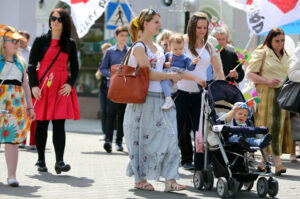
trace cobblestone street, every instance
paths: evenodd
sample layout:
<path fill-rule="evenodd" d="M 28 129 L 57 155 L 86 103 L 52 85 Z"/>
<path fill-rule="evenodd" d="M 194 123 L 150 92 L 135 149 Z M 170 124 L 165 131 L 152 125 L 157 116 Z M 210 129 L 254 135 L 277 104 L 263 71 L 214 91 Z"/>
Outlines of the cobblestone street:
<path fill-rule="evenodd" d="M 125 172 L 128 158 L 126 152 L 115 152 L 113 146 L 113 153 L 107 154 L 102 147 L 104 142 L 99 140 L 99 134 L 71 133 L 67 133 L 67 142 L 65 156 L 65 162 L 70 164 L 72 168 L 70 172 L 60 175 L 56 175 L 54 168 L 55 161 L 54 150 L 52 144 L 52 133 L 49 131 L 46 154 L 46 161 L 49 173 L 39 173 L 34 165 L 37 160 L 37 156 L 36 152 L 29 149 L 20 149 L 17 177 L 20 182 L 20 188 L 13 188 L 6 185 L 6 167 L 4 155 L 4 146 L 1 146 L 0 155 L 0 163 L 1 167 L 0 178 L 0 199 L 30 198 L 73 198 L 82 198 L 91 199 L 102 198 L 106 199 L 111 198 L 117 199 L 126 198 L 168 198 L 172 199 L 181 198 L 218 198 L 215 187 L 210 191 L 199 191 L 194 188 L 192 181 L 192 172 L 180 169 L 181 178 L 179 182 L 188 186 L 186 191 L 171 193 L 163 193 L 164 185 L 162 182 L 152 182 L 156 190 L 152 192 L 133 189 L 134 182 L 132 178 L 126 177 Z M 279 182 L 279 192 L 276 198 L 299 198 L 300 192 L 300 173 L 299 171 L 300 163 L 292 164 L 289 160 L 289 156 L 283 155 L 283 163 L 287 166 L 288 170 L 286 174 L 278 178 Z M 237 198 L 258 198 L 256 191 L 256 183 L 251 193 L 243 191 L 238 193 Z M 83 124 L 91 125 L 83 122 L 80 128 L 89 128 Z"/>

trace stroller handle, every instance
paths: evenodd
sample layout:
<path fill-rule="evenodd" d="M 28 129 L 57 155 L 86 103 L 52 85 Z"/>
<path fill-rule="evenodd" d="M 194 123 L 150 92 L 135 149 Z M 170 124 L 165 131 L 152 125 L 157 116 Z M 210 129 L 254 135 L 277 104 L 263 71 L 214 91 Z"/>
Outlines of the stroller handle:
<path fill-rule="evenodd" d="M 250 136 L 256 134 L 266 134 L 269 132 L 267 127 L 250 127 L 234 126 L 218 125 L 214 125 L 212 128 L 213 131 L 216 132 L 224 134 L 232 133 L 233 134 L 244 135 L 248 135 Z"/>

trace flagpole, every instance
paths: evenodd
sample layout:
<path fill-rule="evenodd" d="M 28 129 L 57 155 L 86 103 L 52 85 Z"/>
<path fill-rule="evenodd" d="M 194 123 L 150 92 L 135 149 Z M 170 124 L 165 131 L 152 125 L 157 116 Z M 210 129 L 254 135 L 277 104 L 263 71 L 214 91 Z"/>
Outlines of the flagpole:
<path fill-rule="evenodd" d="M 223 13 L 222 2 L 224 0 L 219 0 L 220 12 L 220 19 L 222 20 Z"/>
<path fill-rule="evenodd" d="M 46 82 L 47 82 L 48 78 L 47 76 L 40 90 L 41 90 L 41 93 L 43 89 Z M 34 108 L 38 100 L 36 98 L 35 104 L 34 102 L 33 108 Z"/>
<path fill-rule="evenodd" d="M 245 48 L 243 49 L 248 49 L 249 46 L 254 35 L 251 31 L 250 36 L 250 37 L 247 43 Z M 233 70 L 236 70 L 242 63 L 241 61 Z M 229 75 L 229 74 L 224 78 L 226 79 Z"/>
<path fill-rule="evenodd" d="M 127 5 L 128 6 L 130 10 L 133 15 L 133 19 L 134 17 L 135 19 L 136 15 L 130 5 L 128 1 L 126 0 L 124 0 Z"/>

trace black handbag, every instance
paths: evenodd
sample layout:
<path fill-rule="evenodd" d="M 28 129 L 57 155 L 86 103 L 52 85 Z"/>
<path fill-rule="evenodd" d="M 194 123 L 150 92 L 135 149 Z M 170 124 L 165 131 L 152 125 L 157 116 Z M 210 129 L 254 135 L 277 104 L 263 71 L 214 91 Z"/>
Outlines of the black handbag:
<path fill-rule="evenodd" d="M 281 88 L 278 95 L 277 100 L 281 108 L 291 112 L 298 113 L 300 112 L 300 83 L 293 82 L 291 81 L 287 78 L 287 79 Z"/>

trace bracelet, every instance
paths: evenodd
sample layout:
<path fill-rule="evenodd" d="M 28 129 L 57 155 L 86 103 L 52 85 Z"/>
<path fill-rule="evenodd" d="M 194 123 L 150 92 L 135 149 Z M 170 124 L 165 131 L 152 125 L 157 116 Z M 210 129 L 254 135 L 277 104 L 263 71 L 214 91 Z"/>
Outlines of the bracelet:
<path fill-rule="evenodd" d="M 27 111 L 34 108 L 31 107 L 26 109 Z"/>

